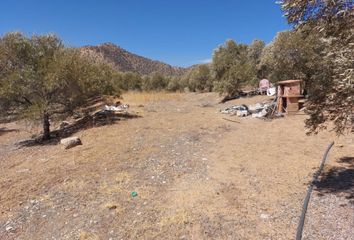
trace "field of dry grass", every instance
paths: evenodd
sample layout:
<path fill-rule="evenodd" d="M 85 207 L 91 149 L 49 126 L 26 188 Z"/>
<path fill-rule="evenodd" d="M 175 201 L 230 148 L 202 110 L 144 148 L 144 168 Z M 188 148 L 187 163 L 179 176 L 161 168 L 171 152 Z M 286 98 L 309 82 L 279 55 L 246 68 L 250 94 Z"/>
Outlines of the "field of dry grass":
<path fill-rule="evenodd" d="M 132 104 L 144 104 L 154 102 L 168 101 L 169 100 L 179 101 L 183 99 L 183 93 L 173 92 L 130 92 L 126 93 L 122 96 L 125 103 L 126 102 Z"/>
<path fill-rule="evenodd" d="M 326 173 L 334 169 L 354 169 L 352 160 L 354 151 L 353 136 L 337 137 L 331 132 L 323 132 L 315 136 L 306 136 L 303 122 L 306 116 L 298 115 L 267 121 L 248 117 L 244 118 L 228 117 L 240 123 L 225 121 L 218 110 L 234 104 L 250 104 L 268 99 L 263 96 L 236 100 L 220 105 L 218 95 L 211 93 L 130 93 L 123 95 L 122 102 L 130 104 L 132 112 L 139 114 L 140 118 L 125 120 L 109 125 L 84 130 L 74 134 L 81 138 L 83 145 L 67 150 L 56 144 L 18 148 L 15 143 L 30 136 L 21 123 L 0 124 L 0 239 L 293 239 L 307 186 L 317 168 L 328 143 L 334 140 L 335 144 L 330 154 Z M 333 189 L 330 189 L 324 185 L 315 192 L 324 196 L 317 203 L 326 196 L 336 196 L 345 210 L 341 217 L 345 220 L 354 212 L 353 193 L 354 186 L 349 184 L 346 188 Z M 344 239 L 352 233 L 354 222 L 343 221 L 341 236 L 332 236 L 328 239 Z M 333 227 L 326 219 L 320 219 L 316 222 L 307 222 L 307 231 L 318 229 L 320 224 Z M 313 208 L 310 213 L 314 216 L 322 215 Z M 139 195 L 135 197 L 130 196 L 134 191 Z M 308 240 L 314 235 L 308 234 Z"/>

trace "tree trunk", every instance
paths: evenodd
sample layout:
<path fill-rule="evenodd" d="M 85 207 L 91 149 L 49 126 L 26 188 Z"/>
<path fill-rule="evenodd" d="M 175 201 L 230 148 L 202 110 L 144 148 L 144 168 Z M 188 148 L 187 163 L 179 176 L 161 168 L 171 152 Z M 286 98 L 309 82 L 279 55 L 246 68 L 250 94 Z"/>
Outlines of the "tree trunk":
<path fill-rule="evenodd" d="M 43 138 L 41 139 L 45 140 L 49 140 L 50 138 L 50 128 L 49 115 L 48 113 L 44 113 L 43 118 Z"/>

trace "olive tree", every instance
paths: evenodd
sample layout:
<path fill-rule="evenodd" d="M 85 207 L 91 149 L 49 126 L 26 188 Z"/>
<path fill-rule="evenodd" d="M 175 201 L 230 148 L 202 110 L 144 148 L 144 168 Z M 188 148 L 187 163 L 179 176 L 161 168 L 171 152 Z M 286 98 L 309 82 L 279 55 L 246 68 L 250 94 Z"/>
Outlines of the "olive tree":
<path fill-rule="evenodd" d="M 145 76 L 142 81 L 142 89 L 146 91 L 159 91 L 167 88 L 169 79 L 165 76 L 157 72 L 155 72 L 148 76 Z"/>
<path fill-rule="evenodd" d="M 249 83 L 254 81 L 256 78 L 256 74 L 255 69 L 252 64 L 248 56 L 248 46 L 243 44 L 237 44 L 232 40 L 228 40 L 225 44 L 219 47 L 214 51 L 212 65 L 215 76 L 214 86 L 215 90 L 221 93 L 225 93 L 229 96 L 233 96 L 238 94 L 242 86 Z"/>
<path fill-rule="evenodd" d="M 213 87 L 213 80 L 210 68 L 210 66 L 206 64 L 200 64 L 202 65 L 197 65 L 191 68 L 189 72 L 188 72 L 186 76 L 187 80 L 187 85 L 190 91 L 212 91 Z"/>
<path fill-rule="evenodd" d="M 6 100 L 8 109 L 16 109 L 17 112 L 21 112 L 23 117 L 30 118 L 41 118 L 43 123 L 43 134 L 42 138 L 46 140 L 50 138 L 50 116 L 57 114 L 64 114 L 69 112 L 79 105 L 84 103 L 87 98 L 102 93 L 113 93 L 115 90 L 110 82 L 111 76 L 111 72 L 108 66 L 92 64 L 87 60 L 83 58 L 77 50 L 65 48 L 61 40 L 56 35 L 48 35 L 27 37 L 20 33 L 10 33 L 0 38 L 0 99 Z"/>
<path fill-rule="evenodd" d="M 323 46 L 319 41 L 317 34 L 298 31 L 286 31 L 277 33 L 277 34 L 273 41 L 264 48 L 262 52 L 261 59 L 257 66 L 270 80 L 274 82 L 291 79 L 301 79 L 307 82 L 310 81 L 312 76 L 321 69 L 323 72 L 326 67 L 323 64 L 321 56 L 321 52 L 323 51 Z"/>
<path fill-rule="evenodd" d="M 325 45 L 322 57 L 325 64 L 323 65 L 329 66 L 331 75 L 323 77 L 321 72 L 314 73 L 311 79 L 310 85 L 313 93 L 309 99 L 308 110 L 310 117 L 306 123 L 312 132 L 316 132 L 321 129 L 326 128 L 327 122 L 334 122 L 335 130 L 338 134 L 342 134 L 345 130 L 354 131 L 353 117 L 354 103 L 354 20 L 354 2 L 351 0 L 338 0 L 334 1 L 322 0 L 315 1 L 303 0 L 283 0 L 279 2 L 289 22 L 294 25 L 295 29 L 300 29 L 309 28 L 319 33 L 321 37 L 321 43 Z"/>

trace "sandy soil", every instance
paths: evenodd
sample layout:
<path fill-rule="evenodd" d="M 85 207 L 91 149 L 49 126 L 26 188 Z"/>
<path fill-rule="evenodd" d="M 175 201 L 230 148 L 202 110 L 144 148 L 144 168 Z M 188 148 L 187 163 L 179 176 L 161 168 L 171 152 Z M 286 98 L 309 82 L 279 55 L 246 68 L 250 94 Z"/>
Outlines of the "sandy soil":
<path fill-rule="evenodd" d="M 240 118 L 220 114 L 219 110 L 231 105 L 257 103 L 268 98 L 262 96 L 235 100 L 222 105 L 217 103 L 220 99 L 215 93 L 200 94 L 190 94 L 126 95 L 124 101 L 131 105 L 131 110 L 143 117 L 119 122 L 115 124 L 85 130 L 75 134 L 81 138 L 83 145 L 67 150 L 58 145 L 51 145 L 17 148 L 14 143 L 30 136 L 24 126 L 18 123 L 0 124 L 0 239 L 294 239 L 297 224 L 306 190 L 328 144 L 334 140 L 335 144 L 329 156 L 326 172 L 344 167 L 349 170 L 353 168 L 354 147 L 352 135 L 338 138 L 332 132 L 323 132 L 315 136 L 306 136 L 303 123 L 305 116 L 299 115 L 268 121 L 248 117 Z M 340 200 L 331 200 L 334 207 L 346 213 L 343 217 L 354 216 L 353 203 L 354 194 L 349 173 L 349 186 L 336 190 L 336 185 L 331 184 L 331 189 L 325 185 L 315 190 L 323 196 L 334 196 Z M 325 220 L 311 221 L 311 216 L 316 216 L 316 209 L 311 209 L 305 230 L 309 240 L 313 230 L 326 225 Z M 343 230 L 340 234 L 346 234 L 354 228 L 353 221 L 343 221 Z M 239 121 L 239 123 L 227 121 L 223 117 Z M 334 236 L 327 239 L 340 239 L 344 236 Z M 130 196 L 133 191 L 137 191 L 138 197 Z M 324 234 L 317 239 L 326 239 Z"/>

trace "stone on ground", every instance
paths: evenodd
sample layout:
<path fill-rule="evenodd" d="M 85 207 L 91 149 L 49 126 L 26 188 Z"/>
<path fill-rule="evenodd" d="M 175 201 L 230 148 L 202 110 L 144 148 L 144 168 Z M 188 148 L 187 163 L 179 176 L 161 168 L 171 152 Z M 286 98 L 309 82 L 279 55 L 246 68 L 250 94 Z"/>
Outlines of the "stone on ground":
<path fill-rule="evenodd" d="M 73 136 L 75 137 L 72 137 L 61 139 L 60 143 L 64 146 L 65 149 L 68 149 L 74 147 L 78 145 L 81 145 L 82 143 L 79 137 Z"/>

